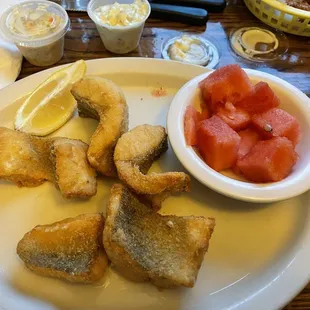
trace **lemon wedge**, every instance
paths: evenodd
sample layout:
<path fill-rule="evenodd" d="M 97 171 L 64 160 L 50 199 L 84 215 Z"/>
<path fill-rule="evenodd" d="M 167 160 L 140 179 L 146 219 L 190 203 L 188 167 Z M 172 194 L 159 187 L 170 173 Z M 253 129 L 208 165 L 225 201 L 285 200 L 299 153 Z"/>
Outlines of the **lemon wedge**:
<path fill-rule="evenodd" d="M 70 119 L 76 108 L 76 102 L 70 91 L 73 84 L 84 77 L 86 70 L 86 64 L 82 59 L 70 65 L 57 71 L 37 87 L 34 91 L 29 94 L 22 105 L 17 112 L 15 120 L 15 129 L 34 135 L 41 136 L 45 136 L 53 132 L 65 124 Z"/>

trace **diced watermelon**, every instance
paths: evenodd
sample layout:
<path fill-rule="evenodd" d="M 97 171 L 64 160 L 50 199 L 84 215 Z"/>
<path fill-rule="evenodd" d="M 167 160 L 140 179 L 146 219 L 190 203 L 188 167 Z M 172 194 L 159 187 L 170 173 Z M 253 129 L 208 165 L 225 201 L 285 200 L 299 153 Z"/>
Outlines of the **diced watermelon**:
<path fill-rule="evenodd" d="M 206 119 L 210 118 L 211 114 L 209 110 L 208 105 L 203 102 L 200 104 L 201 110 L 200 115 L 200 119 L 201 121 Z"/>
<path fill-rule="evenodd" d="M 200 119 L 201 121 L 206 119 L 210 118 L 210 113 L 208 109 L 203 109 L 200 114 Z"/>
<path fill-rule="evenodd" d="M 253 146 L 260 140 L 261 140 L 260 136 L 254 129 L 250 128 L 247 129 L 239 132 L 238 133 L 241 138 L 240 144 L 238 152 L 238 159 L 240 159 L 249 153 Z"/>
<path fill-rule="evenodd" d="M 237 166 L 248 180 L 255 182 L 267 182 L 280 181 L 289 175 L 297 160 L 298 156 L 291 141 L 284 137 L 275 137 L 269 140 L 260 141 L 255 145 L 247 155 L 237 161 Z"/>
<path fill-rule="evenodd" d="M 236 103 L 236 107 L 243 109 L 252 115 L 258 113 L 262 113 L 268 111 L 268 110 L 279 106 L 280 102 L 279 98 L 276 95 L 272 90 L 266 82 L 260 82 L 254 86 L 254 88 L 243 100 Z"/>
<path fill-rule="evenodd" d="M 197 126 L 200 120 L 200 114 L 192 105 L 188 105 L 186 109 L 184 119 L 184 132 L 186 144 L 189 146 L 193 146 L 197 144 L 197 137 L 196 132 L 197 130 Z"/>
<path fill-rule="evenodd" d="M 201 97 L 203 101 L 204 104 L 209 108 L 211 108 L 212 104 L 212 100 L 211 95 L 208 90 L 207 88 L 203 87 L 203 84 L 205 80 L 204 80 L 199 83 L 199 86 L 201 90 Z"/>
<path fill-rule="evenodd" d="M 237 159 L 237 155 L 240 141 L 239 135 L 225 123 L 222 119 L 215 115 L 210 118 L 201 122 L 198 128 L 197 133 L 197 147 L 201 155 L 207 164 L 216 171 L 220 171 L 232 167 L 235 163 Z"/>
<path fill-rule="evenodd" d="M 200 82 L 200 87 L 202 91 L 202 95 L 203 99 L 209 107 L 212 112 L 216 112 L 219 107 L 223 107 L 226 102 L 234 103 L 242 100 L 252 91 L 253 87 L 250 80 L 245 72 L 238 65 L 234 64 L 235 65 L 228 65 L 220 68 L 216 70 L 212 73 L 206 78 Z"/>
<path fill-rule="evenodd" d="M 239 131 L 243 129 L 247 128 L 251 121 L 251 119 L 248 113 L 242 109 L 236 108 L 229 102 L 225 103 L 225 108 L 219 108 L 218 112 L 215 114 L 219 117 L 224 121 L 233 129 L 236 131 Z"/>
<path fill-rule="evenodd" d="M 301 131 L 300 126 L 296 118 L 291 115 L 285 111 L 277 108 L 274 108 L 270 110 L 261 114 L 255 114 L 252 118 L 252 123 L 266 139 L 271 138 L 276 136 L 285 137 L 292 141 L 293 145 L 296 146 L 300 139 L 301 135 Z"/>
<path fill-rule="evenodd" d="M 250 152 L 250 151 L 256 143 L 260 140 L 260 136 L 254 129 L 250 128 L 249 128 L 239 132 L 238 133 L 241 139 L 240 142 L 238 153 L 238 160 L 242 158 Z M 241 174 L 241 172 L 237 165 L 235 164 L 232 169 L 235 173 L 240 174 Z"/>

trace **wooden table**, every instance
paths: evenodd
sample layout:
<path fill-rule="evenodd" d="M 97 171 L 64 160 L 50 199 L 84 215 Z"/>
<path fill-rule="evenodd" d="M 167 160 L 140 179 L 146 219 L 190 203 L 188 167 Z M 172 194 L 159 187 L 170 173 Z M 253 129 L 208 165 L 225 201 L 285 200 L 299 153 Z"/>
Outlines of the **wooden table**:
<path fill-rule="evenodd" d="M 228 1 L 228 5 L 223 13 L 211 14 L 206 27 L 190 26 L 178 23 L 149 19 L 145 27 L 139 48 L 126 56 L 131 57 L 142 57 L 161 58 L 161 46 L 163 41 L 168 38 L 183 32 L 195 32 L 201 34 L 205 34 L 218 43 L 221 53 L 220 66 L 232 63 L 238 63 L 244 67 L 256 69 L 274 74 L 296 86 L 310 97 L 310 55 L 309 51 L 310 43 L 310 38 L 300 37 L 287 34 L 287 38 L 289 43 L 289 50 L 282 58 L 272 63 L 259 64 L 248 62 L 234 55 L 229 46 L 228 38 L 232 30 L 237 27 L 246 26 L 259 26 L 263 24 L 251 14 L 240 0 Z M 65 49 L 65 53 L 63 59 L 56 65 L 72 62 L 79 59 L 91 59 L 117 56 L 106 51 L 101 41 L 98 33 L 93 22 L 89 19 L 86 13 L 70 13 L 71 23 L 71 28 L 66 36 Z M 307 286 L 284 310 L 310 310 L 310 285 Z M 46 69 L 32 66 L 25 60 L 19 79 L 34 73 Z"/>

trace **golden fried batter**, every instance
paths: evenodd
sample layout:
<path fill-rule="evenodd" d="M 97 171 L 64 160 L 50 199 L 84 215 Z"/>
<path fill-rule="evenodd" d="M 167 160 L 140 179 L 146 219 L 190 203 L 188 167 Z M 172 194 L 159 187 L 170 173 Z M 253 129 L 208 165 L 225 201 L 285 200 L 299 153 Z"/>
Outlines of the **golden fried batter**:
<path fill-rule="evenodd" d="M 215 225 L 215 219 L 195 216 L 186 216 L 180 217 L 172 215 L 164 216 L 154 212 L 149 208 L 139 202 L 124 185 L 117 184 L 112 187 L 107 211 L 106 220 L 103 236 L 104 247 L 109 258 L 117 270 L 123 275 L 133 281 L 149 281 L 159 287 L 169 287 L 178 286 L 193 287 L 206 252 L 208 248 L 210 239 Z"/>
<path fill-rule="evenodd" d="M 102 234 L 104 226 L 104 217 L 100 214 L 86 214 L 47 225 L 39 225 L 26 234 L 17 246 L 17 253 L 24 262 L 27 268 L 40 275 L 54 277 L 78 283 L 91 283 L 99 280 L 103 275 L 108 264 L 108 260 L 102 245 Z"/>
<path fill-rule="evenodd" d="M 119 178 L 132 190 L 136 193 L 143 196 L 152 201 L 152 205 L 156 209 L 160 208 L 161 202 L 172 193 L 178 192 L 189 191 L 190 177 L 186 174 L 182 172 L 178 172 L 156 173 L 146 174 L 153 163 L 160 155 L 166 151 L 168 147 L 166 130 L 161 126 L 142 125 L 136 127 L 123 135 L 118 141 L 115 149 L 114 158 Z"/>
<path fill-rule="evenodd" d="M 284 0 L 284 2 L 288 5 L 302 10 L 309 11 L 310 11 L 310 1 L 308 0 Z"/>
<path fill-rule="evenodd" d="M 97 190 L 96 173 L 90 166 L 86 158 L 87 145 L 83 141 L 64 138 L 42 138 L 34 137 L 28 134 L 12 130 L 4 127 L 0 127 L 0 178 L 12 181 L 19 186 L 35 187 L 47 180 L 53 182 L 60 190 L 63 196 L 67 198 L 86 198 L 95 195 Z"/>
<path fill-rule="evenodd" d="M 49 169 L 49 155 L 50 141 L 44 139 L 33 137 L 29 135 L 2 127 L 0 127 L 0 178 L 9 180 L 15 183 L 19 186 L 35 187 L 41 184 L 46 180 L 52 180 L 53 176 L 52 169 Z"/>
<path fill-rule="evenodd" d="M 87 153 L 88 145 L 81 141 L 63 138 L 57 138 L 52 141 L 51 158 L 53 163 L 56 185 L 60 190 L 63 196 L 67 198 L 72 198 L 76 197 L 81 198 L 86 198 L 95 195 L 97 187 L 96 177 L 96 173 L 87 160 Z"/>
<path fill-rule="evenodd" d="M 116 176 L 115 166 L 113 160 L 113 154 L 116 143 L 119 137 L 128 130 L 128 108 L 125 97 L 121 89 L 113 82 L 100 77 L 86 77 L 74 85 L 71 91 L 78 103 L 79 115 L 83 117 L 91 117 L 99 120 L 99 124 L 91 138 L 87 154 L 89 162 L 93 167 L 104 175 L 109 176 Z"/>

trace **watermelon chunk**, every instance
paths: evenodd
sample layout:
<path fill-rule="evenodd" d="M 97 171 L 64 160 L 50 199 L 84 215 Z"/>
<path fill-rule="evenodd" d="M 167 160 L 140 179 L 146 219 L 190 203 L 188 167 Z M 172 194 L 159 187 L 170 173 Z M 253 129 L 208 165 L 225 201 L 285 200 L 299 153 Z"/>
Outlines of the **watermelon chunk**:
<path fill-rule="evenodd" d="M 220 118 L 215 115 L 210 118 L 201 122 L 197 131 L 197 147 L 201 155 L 207 164 L 216 171 L 220 171 L 231 167 L 236 163 L 237 157 L 240 140 L 240 136 L 232 129 Z"/>
<path fill-rule="evenodd" d="M 210 113 L 208 109 L 203 109 L 200 114 L 200 119 L 201 121 L 206 119 L 210 118 Z"/>
<path fill-rule="evenodd" d="M 289 175 L 297 160 L 298 156 L 291 141 L 284 137 L 275 137 L 269 140 L 260 141 L 253 147 L 249 153 L 237 161 L 237 166 L 248 180 L 256 182 L 265 182 L 280 181 Z"/>
<path fill-rule="evenodd" d="M 255 144 L 261 139 L 259 134 L 253 129 L 252 128 L 248 128 L 248 129 L 238 132 L 239 135 L 241 139 L 240 142 L 238 153 L 238 160 L 242 158 L 249 153 Z M 241 174 L 241 172 L 237 165 L 235 164 L 232 169 L 235 173 L 240 174 Z"/>
<path fill-rule="evenodd" d="M 249 153 L 253 146 L 260 140 L 260 136 L 254 129 L 250 128 L 247 129 L 239 132 L 238 133 L 241 138 L 240 144 L 238 152 L 238 159 L 240 159 Z"/>
<path fill-rule="evenodd" d="M 245 111 L 241 109 L 236 108 L 229 102 L 225 103 L 225 108 L 219 108 L 218 112 L 215 114 L 219 117 L 224 121 L 233 129 L 236 131 L 239 131 L 243 129 L 247 128 L 251 121 L 249 114 Z"/>
<path fill-rule="evenodd" d="M 274 108 L 270 110 L 261 114 L 255 114 L 252 118 L 252 123 L 259 131 L 264 137 L 268 139 L 277 136 L 289 138 L 295 147 L 300 139 L 301 135 L 301 131 L 300 126 L 296 118 L 291 115 L 285 111 L 277 108 Z"/>
<path fill-rule="evenodd" d="M 208 106 L 205 102 L 201 102 L 200 107 L 201 107 L 200 118 L 201 121 L 207 119 L 211 117 L 211 114 L 209 110 Z"/>
<path fill-rule="evenodd" d="M 201 90 L 201 97 L 204 104 L 209 108 L 211 108 L 212 104 L 212 100 L 211 95 L 208 90 L 208 89 L 202 86 L 205 80 L 204 80 L 199 83 L 199 86 Z"/>
<path fill-rule="evenodd" d="M 186 109 L 184 117 L 184 133 L 186 144 L 189 146 L 193 146 L 197 144 L 197 135 L 196 137 L 197 126 L 200 120 L 200 114 L 192 105 L 188 105 Z"/>
<path fill-rule="evenodd" d="M 251 115 L 268 111 L 268 110 L 279 106 L 280 102 L 279 98 L 276 95 L 272 90 L 266 82 L 260 82 L 254 86 L 254 88 L 243 100 L 236 103 L 236 107 L 238 107 L 246 111 Z"/>
<path fill-rule="evenodd" d="M 235 65 L 228 65 L 220 68 L 216 70 L 212 73 L 206 78 L 200 82 L 200 86 L 202 93 L 202 97 L 205 102 L 209 107 L 212 112 L 217 112 L 218 108 L 224 106 L 226 102 L 234 103 L 242 100 L 252 91 L 253 87 L 250 80 L 245 72 L 238 65 L 234 64 Z"/>

